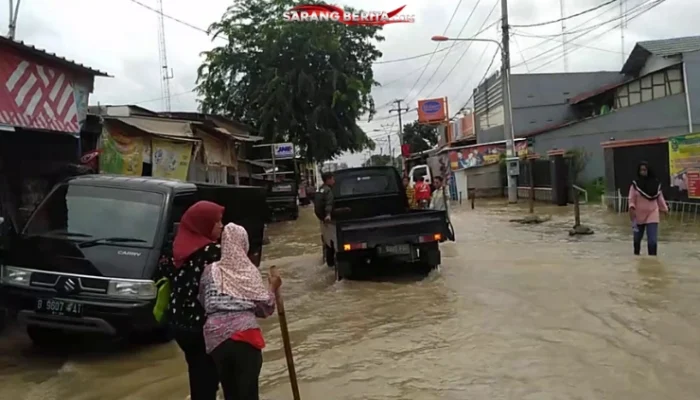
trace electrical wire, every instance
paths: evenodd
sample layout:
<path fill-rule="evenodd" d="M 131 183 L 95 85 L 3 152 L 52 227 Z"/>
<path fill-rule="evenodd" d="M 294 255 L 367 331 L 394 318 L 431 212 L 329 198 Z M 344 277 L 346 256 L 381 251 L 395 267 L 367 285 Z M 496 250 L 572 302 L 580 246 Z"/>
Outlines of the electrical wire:
<path fill-rule="evenodd" d="M 632 14 L 634 18 L 647 12 L 666 1 L 667 0 L 653 0 L 648 2 L 638 5 L 626 13 L 621 17 L 617 18 L 617 20 L 629 20 Z M 529 59 L 529 61 L 541 58 L 547 54 L 562 48 L 564 44 L 560 44 L 552 48 L 541 53 L 536 56 Z M 584 32 L 569 40 L 574 41 L 590 34 L 594 31 L 604 26 L 605 25 L 596 25 L 586 32 Z M 607 33 L 621 26 L 622 22 L 607 30 L 602 33 L 594 36 L 591 41 L 602 36 Z M 557 55 L 554 60 L 562 59 L 563 55 Z M 551 64 L 552 60 L 546 62 L 546 65 Z M 551 55 L 544 58 L 546 59 L 552 56 Z M 534 69 L 535 71 L 541 67 L 538 67 Z"/>
<path fill-rule="evenodd" d="M 510 27 L 513 28 L 526 28 L 543 26 L 561 22 L 570 19 L 595 11 L 620 0 L 610 0 L 606 2 L 580 12 L 561 18 L 544 22 L 529 24 L 511 24 Z"/>
<path fill-rule="evenodd" d="M 454 71 L 460 63 L 467 53 L 469 49 L 474 42 L 468 42 L 468 46 L 461 55 L 456 62 L 440 82 L 427 96 L 427 98 L 431 98 L 436 91 L 444 84 L 449 77 Z M 498 5 L 500 5 L 500 1 L 497 0 L 489 13 L 485 19 L 480 29 L 480 32 L 473 36 L 477 36 L 485 30 L 484 26 L 491 16 L 495 11 Z M 497 23 L 501 20 L 499 19 L 493 22 Z"/>
<path fill-rule="evenodd" d="M 568 42 L 567 40 L 567 45 L 571 45 L 575 47 L 585 48 L 587 49 L 600 51 L 604 52 L 608 52 L 614 54 L 621 54 L 622 52 L 614 50 L 597 47 L 586 45 L 579 44 L 574 42 Z M 520 34 L 516 33 L 512 36 L 515 41 L 515 37 L 534 38 L 538 38 L 543 39 L 547 41 L 561 43 L 559 39 L 544 36 L 540 36 L 532 35 L 524 36 Z M 523 60 L 523 64 L 527 67 L 526 60 Z M 522 50 L 517 50 L 522 54 Z M 516 41 L 516 46 L 520 47 L 519 46 Z"/>
<path fill-rule="evenodd" d="M 419 97 L 420 93 L 422 93 L 435 76 L 440 69 L 446 59 L 443 59 L 422 87 L 418 91 L 415 96 L 409 100 L 405 101 L 410 104 Z M 477 0 L 470 13 L 457 35 L 457 37 L 461 37 L 462 33 L 470 21 L 477 9 L 479 5 L 482 0 Z M 448 55 L 454 47 L 457 41 L 452 41 L 448 50 Z M 464 53 L 465 55 L 472 43 L 467 43 L 467 46 Z M 487 18 L 479 29 L 481 30 L 486 24 Z M 446 34 L 447 29 L 446 29 L 442 36 Z M 409 96 L 411 91 L 408 92 L 407 96 Z M 479 34 L 477 33 L 475 36 Z"/>
<path fill-rule="evenodd" d="M 614 26 L 603 32 L 589 39 L 592 41 L 610 32 L 619 28 L 624 24 L 629 22 L 652 10 L 654 8 L 664 3 L 667 0 L 657 0 L 645 9 L 640 11 L 636 14 L 628 18 Z M 559 60 L 557 57 L 533 69 L 535 71 L 539 70 L 549 65 L 550 65 L 554 62 Z M 581 49 L 580 47 L 578 48 L 571 51 L 573 52 Z"/>
<path fill-rule="evenodd" d="M 372 63 L 374 64 L 384 64 L 400 62 L 413 60 L 416 59 L 429 56 L 434 54 L 437 53 L 443 52 L 448 50 L 448 48 L 444 48 L 433 52 L 429 52 L 420 54 L 414 56 L 410 56 L 401 58 L 388 60 L 384 61 L 376 61 Z"/>
<path fill-rule="evenodd" d="M 638 10 L 643 7 L 648 7 L 652 5 L 652 8 L 656 6 L 652 4 L 656 3 L 661 4 L 667 0 L 652 0 L 634 8 L 628 12 L 619 17 L 610 21 L 592 26 L 588 28 L 586 32 L 581 33 L 580 35 L 575 37 L 569 40 L 575 40 L 582 37 L 599 28 L 613 21 L 618 20 L 625 18 Z M 526 62 L 531 62 L 535 60 L 545 56 L 563 47 L 563 44 L 558 44 L 560 45 L 555 46 L 540 53 L 533 57 L 528 58 Z M 511 67 L 514 68 L 523 65 L 523 63 L 519 63 Z M 530 48 L 540 47 L 536 45 Z M 645 13 L 648 9 L 644 11 Z"/>
<path fill-rule="evenodd" d="M 435 49 L 426 63 L 421 73 L 412 86 L 409 90 L 407 95 L 405 97 L 409 95 L 418 84 L 431 62 L 434 56 L 439 48 L 441 43 L 437 43 Z M 460 0 L 455 8 L 449 21 L 443 32 L 443 36 L 446 35 L 448 29 L 456 14 L 460 7 L 463 0 Z M 452 46 L 447 50 L 449 55 Z M 480 1 L 482 0 L 477 0 Z"/>
<path fill-rule="evenodd" d="M 498 55 L 500 51 L 496 50 L 493 55 L 491 60 L 479 84 L 485 80 L 488 76 L 489 72 L 495 61 L 497 56 Z M 451 119 L 453 119 L 461 112 L 465 110 L 473 98 L 475 93 L 473 90 L 472 93 L 465 103 L 464 104 L 454 115 Z"/>

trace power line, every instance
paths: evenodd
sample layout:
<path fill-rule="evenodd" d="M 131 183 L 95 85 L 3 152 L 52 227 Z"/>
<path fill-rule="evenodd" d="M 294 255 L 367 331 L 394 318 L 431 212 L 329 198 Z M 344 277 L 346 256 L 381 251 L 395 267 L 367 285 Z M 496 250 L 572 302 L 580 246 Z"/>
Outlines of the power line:
<path fill-rule="evenodd" d="M 427 69 L 434 56 L 438 50 L 441 43 L 437 43 L 435 49 L 432 53 L 429 59 L 424 66 L 423 70 L 410 89 L 405 97 L 407 97 L 415 88 Z M 445 35 L 459 8 L 463 0 L 460 0 L 455 8 L 449 21 L 442 34 Z M 451 47 L 447 49 L 448 53 L 453 48 L 450 46 Z"/>
<path fill-rule="evenodd" d="M 425 89 L 435 76 L 440 69 L 446 59 L 443 59 L 422 87 L 418 91 L 415 96 L 411 98 L 411 100 L 406 103 L 412 103 Z M 482 0 L 477 0 L 470 13 L 456 37 L 460 37 L 462 33 L 470 21 L 478 7 L 481 1 Z M 448 50 L 448 55 L 454 47 L 457 42 L 453 41 L 450 46 Z M 468 43 L 464 53 L 465 55 L 472 43 Z M 481 27 L 478 29 L 482 29 L 486 23 L 486 19 Z M 446 33 L 448 28 L 446 28 L 443 37 Z M 409 96 L 411 91 L 408 92 L 407 96 Z M 478 32 L 475 36 L 479 34 Z"/>
<path fill-rule="evenodd" d="M 636 14 L 626 19 L 625 21 L 621 22 L 607 30 L 589 39 L 592 41 L 618 28 L 623 24 L 627 23 L 632 20 L 639 17 L 665 2 L 667 0 L 655 0 L 654 4 L 650 4 L 646 9 L 640 11 Z M 536 71 L 545 67 L 549 65 L 558 60 L 559 59 L 553 59 L 537 67 L 532 71 Z M 581 50 L 579 48 L 575 50 Z"/>
<path fill-rule="evenodd" d="M 163 17 L 193 29 L 204 33 L 209 34 L 207 30 L 177 18 L 164 13 L 162 11 L 143 3 L 138 0 L 128 0 L 140 6 L 141 7 L 149 10 L 163 16 Z M 228 39 L 224 37 L 221 38 L 228 40 Z"/>
<path fill-rule="evenodd" d="M 416 59 L 429 56 L 434 54 L 437 53 L 443 52 L 448 50 L 448 48 L 444 48 L 433 52 L 428 52 L 420 54 L 414 56 L 410 56 L 401 58 L 388 60 L 384 61 L 376 61 L 372 63 L 374 64 L 384 64 L 400 62 L 413 60 Z"/>
<path fill-rule="evenodd" d="M 624 16 L 618 17 L 609 21 L 589 27 L 583 33 L 570 40 L 575 40 L 582 37 L 599 28 L 605 25 L 620 19 L 635 12 L 643 7 L 648 7 L 652 4 L 652 8 L 655 7 L 654 2 L 659 4 L 667 0 L 652 0 L 648 2 L 640 5 L 631 10 L 626 14 Z M 562 47 L 562 44 L 560 44 L 544 51 L 540 53 L 533 57 L 528 58 L 528 62 L 538 59 Z M 512 67 L 514 68 L 523 65 L 521 62 Z M 544 43 L 540 43 L 540 45 L 533 46 L 529 48 L 539 47 Z M 651 8 L 647 8 L 644 12 L 648 11 Z"/>
<path fill-rule="evenodd" d="M 493 55 L 491 60 L 480 82 L 484 81 L 487 77 L 491 68 L 493 65 L 500 50 L 496 50 Z M 464 104 L 455 114 L 452 118 L 453 119 L 461 112 L 465 110 L 467 107 L 469 103 L 473 98 L 475 93 L 473 90 L 472 93 L 465 103 Z"/>
<path fill-rule="evenodd" d="M 564 17 L 554 20 L 539 23 L 529 24 L 521 24 L 523 25 L 511 24 L 510 27 L 513 28 L 526 28 L 543 26 L 561 22 L 570 19 L 592 12 L 618 1 L 619 0 L 610 0 L 606 2 L 599 5 L 577 13 Z"/>
<path fill-rule="evenodd" d="M 430 98 L 446 81 L 449 77 L 454 71 L 460 63 L 467 53 L 469 49 L 474 42 L 469 42 L 467 47 L 464 51 L 460 56 L 456 62 L 436 87 L 429 93 L 427 97 Z M 498 5 L 500 0 L 497 0 L 494 5 L 490 12 L 485 19 L 484 22 L 480 28 L 480 32 L 484 31 L 484 27 L 491 16 L 495 11 Z M 498 23 L 497 19 L 494 23 Z M 478 32 L 477 34 L 474 36 L 478 36 Z"/>
<path fill-rule="evenodd" d="M 605 49 L 603 48 L 575 43 L 567 43 L 567 45 L 573 45 L 574 47 L 578 47 L 583 48 L 600 51 L 607 52 L 615 54 L 621 54 L 621 52 L 616 50 Z M 518 33 L 514 33 L 513 38 L 517 37 L 530 38 L 539 38 L 548 41 L 560 43 L 558 39 L 550 37 L 534 35 L 528 35 L 526 36 Z M 523 59 L 523 63 L 527 67 L 526 63 L 527 61 Z M 523 55 L 522 50 L 518 49 Z"/>

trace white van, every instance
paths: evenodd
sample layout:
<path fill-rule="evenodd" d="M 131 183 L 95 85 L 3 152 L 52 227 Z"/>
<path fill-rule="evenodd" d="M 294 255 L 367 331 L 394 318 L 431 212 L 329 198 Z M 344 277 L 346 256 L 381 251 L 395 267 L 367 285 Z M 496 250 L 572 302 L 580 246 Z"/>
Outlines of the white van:
<path fill-rule="evenodd" d="M 429 184 L 433 184 L 432 183 L 433 178 L 431 170 L 428 165 L 424 164 L 418 165 L 413 167 L 409 172 L 409 177 L 411 186 L 414 186 L 420 177 L 423 177 L 425 182 Z"/>

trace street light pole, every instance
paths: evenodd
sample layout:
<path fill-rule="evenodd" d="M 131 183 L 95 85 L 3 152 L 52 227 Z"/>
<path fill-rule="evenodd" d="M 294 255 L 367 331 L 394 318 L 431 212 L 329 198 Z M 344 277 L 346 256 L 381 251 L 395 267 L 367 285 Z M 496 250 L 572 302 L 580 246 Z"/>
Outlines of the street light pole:
<path fill-rule="evenodd" d="M 519 165 L 517 153 L 515 152 L 514 131 L 512 124 L 512 107 L 510 81 L 510 68 L 508 26 L 507 0 L 502 0 L 502 6 L 503 20 L 502 24 L 503 36 L 502 43 L 496 40 L 483 38 L 451 38 L 444 36 L 433 36 L 432 41 L 456 41 L 487 42 L 496 44 L 500 49 L 502 57 L 502 72 L 501 76 L 502 90 L 502 101 L 504 112 L 504 136 L 506 143 L 506 154 L 508 182 L 508 197 L 509 203 L 517 203 L 517 175 L 519 171 Z"/>

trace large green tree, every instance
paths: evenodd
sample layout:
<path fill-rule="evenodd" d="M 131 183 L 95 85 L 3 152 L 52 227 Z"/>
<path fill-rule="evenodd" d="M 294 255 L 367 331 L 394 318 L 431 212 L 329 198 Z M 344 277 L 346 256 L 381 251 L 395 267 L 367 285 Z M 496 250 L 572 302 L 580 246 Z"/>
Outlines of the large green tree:
<path fill-rule="evenodd" d="M 416 121 L 404 125 L 403 130 L 403 142 L 410 145 L 410 151 L 413 153 L 424 151 L 432 148 L 438 144 L 438 136 L 437 129 L 435 126 L 420 124 Z"/>
<path fill-rule="evenodd" d="M 270 141 L 289 141 L 296 144 L 307 160 L 319 162 L 329 160 L 345 151 L 356 152 L 375 145 L 356 123 L 361 118 L 371 119 L 375 112 L 375 105 L 371 93 L 372 87 L 378 84 L 374 79 L 371 63 L 382 55 L 376 48 L 376 43 L 384 39 L 379 35 L 380 27 L 370 26 L 349 26 L 334 22 L 287 22 L 283 20 L 283 12 L 300 3 L 296 0 L 236 0 L 220 20 L 209 28 L 214 37 L 227 37 L 228 43 L 204 53 L 205 59 L 198 72 L 198 88 L 201 112 L 226 115 L 251 125 L 257 133 Z"/>
<path fill-rule="evenodd" d="M 392 164 L 392 157 L 389 155 L 373 154 L 361 165 L 366 166 L 386 166 Z"/>

